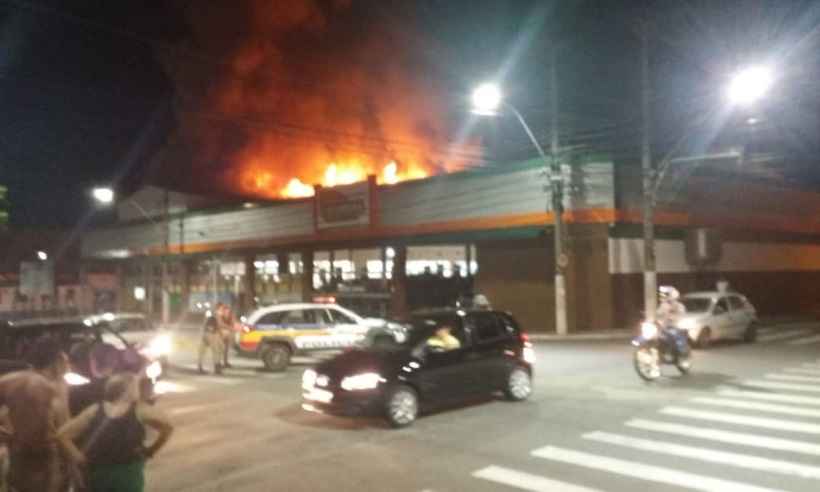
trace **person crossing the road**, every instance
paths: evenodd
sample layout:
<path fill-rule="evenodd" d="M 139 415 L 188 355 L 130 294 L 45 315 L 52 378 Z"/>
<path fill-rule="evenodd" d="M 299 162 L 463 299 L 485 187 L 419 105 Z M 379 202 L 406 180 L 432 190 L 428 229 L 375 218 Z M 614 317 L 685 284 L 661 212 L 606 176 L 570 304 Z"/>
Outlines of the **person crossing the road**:
<path fill-rule="evenodd" d="M 213 313 L 209 311 L 204 322 L 198 352 L 198 373 L 204 374 L 203 362 L 206 351 L 210 351 L 214 368 L 214 373 L 218 374 L 222 374 L 222 361 L 224 357 L 223 339 L 221 331 L 221 319 L 223 315 L 224 304 L 218 303 Z"/>
<path fill-rule="evenodd" d="M 218 313 L 219 331 L 222 343 L 222 366 L 225 368 L 230 368 L 229 354 L 233 341 L 234 327 L 235 321 L 232 309 L 226 305 L 223 304 L 221 314 Z"/>

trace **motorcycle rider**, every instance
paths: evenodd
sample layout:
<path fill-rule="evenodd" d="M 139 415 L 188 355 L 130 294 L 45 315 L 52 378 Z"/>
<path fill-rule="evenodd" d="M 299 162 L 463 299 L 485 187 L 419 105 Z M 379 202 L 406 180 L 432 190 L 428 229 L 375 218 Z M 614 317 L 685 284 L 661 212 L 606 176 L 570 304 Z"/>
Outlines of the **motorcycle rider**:
<path fill-rule="evenodd" d="M 659 298 L 660 302 L 656 312 L 656 318 L 661 328 L 674 327 L 680 318 L 686 314 L 686 307 L 679 301 L 680 295 L 679 291 L 675 288 L 670 286 L 661 286 L 659 289 Z"/>

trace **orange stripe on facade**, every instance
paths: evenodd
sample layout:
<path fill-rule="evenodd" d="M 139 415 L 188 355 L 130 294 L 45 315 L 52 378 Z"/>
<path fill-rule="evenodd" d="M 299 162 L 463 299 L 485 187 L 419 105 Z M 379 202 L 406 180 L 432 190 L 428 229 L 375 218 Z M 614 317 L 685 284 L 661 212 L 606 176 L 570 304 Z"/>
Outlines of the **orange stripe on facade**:
<path fill-rule="evenodd" d="M 278 247 L 292 245 L 361 240 L 378 240 L 419 235 L 468 232 L 551 226 L 554 215 L 550 212 L 533 213 L 465 219 L 404 226 L 373 225 L 366 227 L 323 231 L 312 234 L 267 239 L 184 244 L 184 253 L 203 253 L 233 249 L 250 249 Z M 657 211 L 655 215 L 655 224 L 678 227 L 695 226 L 709 226 L 807 233 L 820 233 L 820 224 L 807 224 L 803 221 L 778 217 L 732 217 L 728 216 L 712 217 L 693 216 L 685 212 Z M 565 223 L 581 224 L 642 223 L 642 214 L 640 210 L 617 210 L 610 208 L 598 208 L 564 212 Z M 131 251 L 135 254 L 161 255 L 165 252 L 163 247 L 154 247 L 141 251 Z M 180 245 L 172 245 L 169 249 L 172 254 L 180 253 Z"/>

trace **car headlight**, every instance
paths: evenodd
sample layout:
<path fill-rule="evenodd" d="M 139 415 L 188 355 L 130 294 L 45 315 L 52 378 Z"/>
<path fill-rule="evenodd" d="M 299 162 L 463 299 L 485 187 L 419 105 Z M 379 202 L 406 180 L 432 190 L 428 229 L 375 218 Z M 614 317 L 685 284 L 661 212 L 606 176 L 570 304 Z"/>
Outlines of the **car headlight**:
<path fill-rule="evenodd" d="M 158 361 L 154 361 L 146 367 L 145 372 L 147 377 L 152 380 L 156 380 L 162 373 L 162 365 Z"/>
<path fill-rule="evenodd" d="M 522 352 L 522 356 L 524 361 L 530 364 L 534 364 L 536 361 L 536 357 L 534 349 L 532 346 L 525 346 Z"/>
<path fill-rule="evenodd" d="M 150 341 L 143 351 L 147 355 L 153 358 L 156 358 L 170 355 L 172 348 L 172 340 L 170 335 L 166 334 L 162 334 L 155 337 Z"/>
<path fill-rule="evenodd" d="M 656 323 L 646 322 L 641 323 L 641 333 L 643 338 L 650 339 L 656 337 L 658 333 L 658 329 Z"/>
<path fill-rule="evenodd" d="M 380 382 L 384 382 L 387 381 L 377 373 L 363 373 L 352 376 L 345 377 L 342 381 L 341 384 L 342 389 L 349 391 L 362 390 L 367 390 L 376 388 Z"/>
<path fill-rule="evenodd" d="M 302 378 L 302 385 L 303 389 L 312 389 L 316 383 L 317 374 L 313 369 L 308 369 L 303 372 Z"/>
<path fill-rule="evenodd" d="M 84 385 L 90 383 L 90 379 L 87 378 L 79 374 L 72 372 L 68 372 L 64 374 L 64 381 L 69 385 L 73 386 L 77 386 Z"/>
<path fill-rule="evenodd" d="M 689 318 L 680 320 L 677 324 L 677 327 L 683 330 L 687 330 L 687 331 L 696 329 L 698 325 L 696 320 Z"/>

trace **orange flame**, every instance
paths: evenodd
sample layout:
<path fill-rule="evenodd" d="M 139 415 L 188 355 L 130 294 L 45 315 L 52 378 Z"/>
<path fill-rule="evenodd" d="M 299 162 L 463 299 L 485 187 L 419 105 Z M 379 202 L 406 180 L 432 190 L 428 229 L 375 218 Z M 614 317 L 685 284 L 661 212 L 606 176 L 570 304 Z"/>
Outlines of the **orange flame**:
<path fill-rule="evenodd" d="M 332 187 L 340 185 L 347 185 L 366 180 L 369 173 L 365 167 L 356 162 L 344 163 L 346 164 L 332 163 L 326 167 L 320 184 L 325 187 Z M 377 175 L 377 183 L 382 184 L 392 185 L 402 181 L 428 177 L 429 173 L 418 167 L 409 167 L 401 171 L 396 161 L 389 161 Z M 286 198 L 295 198 L 310 197 L 314 195 L 314 187 L 305 183 L 298 178 L 293 178 L 279 191 L 279 196 Z M 267 173 L 262 172 L 254 179 L 254 183 L 261 191 L 269 182 Z"/>

